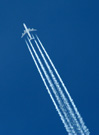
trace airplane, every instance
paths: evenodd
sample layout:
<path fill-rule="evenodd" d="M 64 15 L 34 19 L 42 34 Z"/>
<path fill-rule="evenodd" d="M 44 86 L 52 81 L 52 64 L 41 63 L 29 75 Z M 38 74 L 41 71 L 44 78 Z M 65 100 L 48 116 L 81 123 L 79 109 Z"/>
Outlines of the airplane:
<path fill-rule="evenodd" d="M 25 27 L 24 34 L 23 32 L 21 38 L 27 33 L 30 39 L 30 40 L 34 39 L 33 35 L 31 36 L 30 32 L 32 31 L 36 31 L 38 30 L 31 28 L 33 29 L 27 28 L 28 27 L 24 24 L 26 23 L 23 23 L 24 29 Z"/>

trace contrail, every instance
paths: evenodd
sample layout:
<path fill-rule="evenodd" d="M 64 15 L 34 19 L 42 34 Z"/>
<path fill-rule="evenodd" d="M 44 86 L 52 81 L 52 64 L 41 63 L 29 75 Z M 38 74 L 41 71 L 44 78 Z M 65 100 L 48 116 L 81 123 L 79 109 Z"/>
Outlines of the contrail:
<path fill-rule="evenodd" d="M 67 89 L 60 76 L 52 61 L 49 56 L 41 42 L 37 35 L 36 36 L 36 37 L 40 45 L 48 59 L 56 74 L 64 89 L 70 101 L 72 106 L 73 106 L 73 110 L 76 115 L 81 127 L 86 135 L 89 135 L 89 131 L 85 125 L 82 118 L 79 113 L 73 101 L 73 100 L 70 95 L 68 91 L 67 90 Z M 55 81 L 58 88 L 59 86 L 53 75 L 53 74 L 52 72 L 53 79 L 54 77 L 54 83 Z M 42 53 L 41 53 L 44 60 L 45 60 L 44 56 Z M 37 46 L 39 50 L 41 52 L 40 48 Z M 48 68 L 49 68 L 46 62 L 46 60 L 45 62 L 46 64 Z M 49 71 L 51 72 L 50 68 Z M 35 44 L 37 45 L 37 43 Z"/>
<path fill-rule="evenodd" d="M 59 92 L 64 104 L 69 111 L 71 122 L 71 124 L 72 122 L 76 131 L 77 129 L 77 132 L 81 133 L 83 135 L 84 135 L 84 134 L 75 116 L 72 110 L 72 109 L 69 104 L 67 100 L 62 91 L 61 86 L 60 88 L 59 84 L 56 79 L 53 73 L 53 72 L 48 64 L 47 60 L 46 59 L 39 46 L 36 40 L 34 40 L 35 43 L 44 61 L 48 69 L 50 74 L 51 74 L 52 80 L 53 78 L 54 83 L 59 91 Z"/>
<path fill-rule="evenodd" d="M 57 111 L 58 111 L 58 113 L 64 125 L 64 126 L 69 134 L 69 135 L 76 135 L 76 133 L 74 133 L 74 131 L 72 131 L 72 127 L 71 126 L 69 127 L 67 123 L 68 123 L 69 120 L 67 119 L 67 121 L 66 122 L 64 116 L 62 115 L 62 113 L 58 107 L 50 91 L 48 86 L 47 86 L 47 84 L 44 78 L 43 75 L 37 63 L 36 60 L 28 44 L 27 41 L 25 41 L 29 50 L 30 53 L 31 55 L 33 60 L 34 60 L 34 62 L 38 70 L 39 73 L 44 83 L 45 86 L 54 104 L 54 105 Z M 48 79 L 51 84 L 50 84 L 52 89 L 54 89 L 50 79 L 48 78 L 48 75 L 46 75 Z M 40 62 L 41 67 L 43 67 L 44 68 L 41 62 Z M 38 61 L 41 61 L 38 59 Z M 58 101 L 59 103 L 60 101 Z M 60 106 L 62 108 L 62 106 Z M 35 50 L 34 50 L 35 53 Z M 45 70 L 45 69 L 42 69 Z M 46 71 L 43 71 L 46 72 Z M 47 74 L 47 73 L 44 73 Z M 32 44 L 31 44 L 32 45 Z M 33 46 L 32 46 L 33 47 Z M 34 48 L 33 49 L 34 49 Z M 37 54 L 36 54 L 37 55 Z M 57 97 L 58 98 L 58 97 Z M 59 99 L 58 100 L 59 100 Z M 70 124 L 69 124 L 70 125 Z"/>
<path fill-rule="evenodd" d="M 71 130 L 73 130 L 72 132 L 74 133 L 75 132 L 74 129 L 72 128 L 74 128 L 71 123 L 70 120 L 70 118 L 67 118 L 71 116 L 66 116 L 71 114 L 66 111 L 68 111 L 67 108 L 65 108 L 63 103 L 62 102 L 60 97 L 59 97 L 57 92 L 53 84 L 46 71 L 40 59 L 33 46 L 30 40 L 28 39 L 29 42 L 33 51 L 34 52 L 37 59 L 45 75 L 52 90 L 55 95 L 56 98 L 62 111 L 64 115 L 67 120 L 68 122 L 69 120 L 69 124 L 71 128 Z"/>

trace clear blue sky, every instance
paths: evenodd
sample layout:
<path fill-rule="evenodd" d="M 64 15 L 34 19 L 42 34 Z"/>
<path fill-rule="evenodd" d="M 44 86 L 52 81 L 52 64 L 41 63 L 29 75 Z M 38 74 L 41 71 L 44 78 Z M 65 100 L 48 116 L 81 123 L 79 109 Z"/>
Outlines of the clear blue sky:
<path fill-rule="evenodd" d="M 23 39 L 21 39 L 21 35 L 23 31 L 23 22 L 27 24 L 28 27 L 38 29 L 37 33 L 47 51 L 55 65 L 68 89 L 71 95 L 74 100 L 77 107 L 90 131 L 92 135 L 99 135 L 99 1 L 83 0 L 22 0 L 4 0 L 0 2 L 0 135 L 66 135 L 66 132 L 60 119 L 48 94 L 34 64 Z"/>

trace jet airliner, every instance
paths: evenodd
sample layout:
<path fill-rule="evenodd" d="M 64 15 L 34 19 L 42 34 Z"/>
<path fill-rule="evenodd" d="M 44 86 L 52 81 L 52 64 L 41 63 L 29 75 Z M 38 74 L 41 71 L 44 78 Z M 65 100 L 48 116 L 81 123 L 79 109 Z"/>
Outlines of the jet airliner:
<path fill-rule="evenodd" d="M 24 29 L 25 27 L 24 34 L 23 32 L 21 38 L 27 33 L 30 39 L 30 40 L 34 39 L 33 35 L 31 36 L 30 32 L 32 31 L 36 31 L 38 30 L 31 28 L 33 29 L 27 28 L 27 27 L 23 22 Z"/>

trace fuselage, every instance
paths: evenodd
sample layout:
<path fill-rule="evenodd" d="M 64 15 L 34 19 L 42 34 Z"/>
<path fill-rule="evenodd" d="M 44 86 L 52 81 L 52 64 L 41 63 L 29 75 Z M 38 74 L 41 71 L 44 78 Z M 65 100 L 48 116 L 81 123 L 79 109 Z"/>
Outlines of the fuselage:
<path fill-rule="evenodd" d="M 23 22 L 24 29 L 25 27 L 26 32 L 28 35 L 31 40 L 32 38 L 28 28 L 27 27 Z"/>

